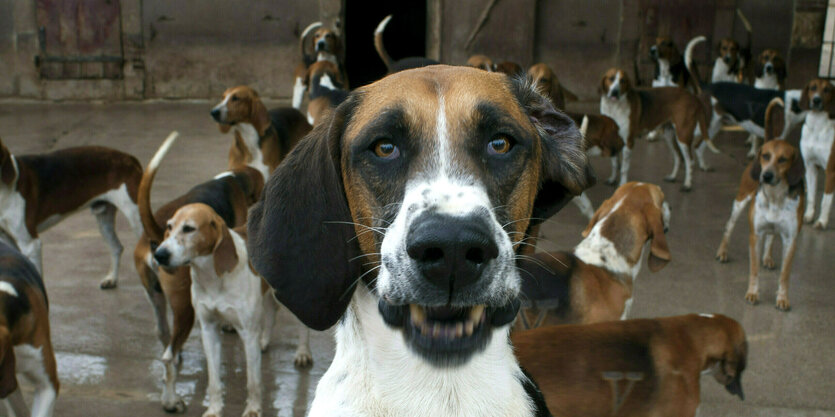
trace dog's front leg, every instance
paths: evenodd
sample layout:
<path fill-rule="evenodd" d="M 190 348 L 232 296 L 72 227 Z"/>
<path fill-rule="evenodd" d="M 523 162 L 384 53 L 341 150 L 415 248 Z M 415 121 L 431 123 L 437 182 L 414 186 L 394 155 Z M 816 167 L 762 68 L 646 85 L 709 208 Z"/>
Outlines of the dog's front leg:
<path fill-rule="evenodd" d="M 807 163 L 805 166 L 806 194 L 806 205 L 803 219 L 805 223 L 810 223 L 814 220 L 816 191 L 817 183 L 817 168 L 814 163 Z M 805 156 L 803 160 L 808 160 Z"/>
<path fill-rule="evenodd" d="M 776 308 L 782 311 L 787 311 L 790 309 L 790 305 L 788 297 L 789 281 L 793 259 L 795 253 L 797 233 L 789 234 L 785 233 L 781 234 L 783 249 L 783 254 L 782 265 L 777 294 L 776 304 Z"/>
<path fill-rule="evenodd" d="M 728 258 L 728 247 L 730 238 L 738 218 L 750 201 L 753 196 L 749 195 L 741 200 L 735 200 L 733 204 L 731 215 L 725 227 L 724 234 L 716 255 L 716 259 L 720 262 L 727 262 Z"/>
<path fill-rule="evenodd" d="M 262 388 L 261 361 L 260 328 L 254 331 L 251 329 L 239 329 L 240 334 L 245 348 L 245 353 L 247 368 L 247 384 L 248 394 L 246 402 L 246 407 L 241 417 L 261 417 Z M 220 342 L 218 339 L 218 347 Z"/>
<path fill-rule="evenodd" d="M 18 388 L 6 398 L 3 401 L 6 407 L 7 412 L 10 416 L 21 417 L 25 416 L 29 414 L 29 410 L 27 408 L 20 388 Z"/>
<path fill-rule="evenodd" d="M 218 324 L 206 317 L 206 312 L 197 312 L 201 326 L 201 336 L 207 363 L 208 379 L 208 383 L 207 394 L 209 398 L 209 408 L 204 412 L 203 417 L 218 417 L 222 415 L 223 403 L 223 385 L 220 377 L 221 343 Z M 247 361 L 249 358 L 249 353 L 247 350 Z"/>
<path fill-rule="evenodd" d="M 835 192 L 830 191 L 827 193 L 825 192 L 823 196 L 821 206 L 821 210 L 817 221 L 815 222 L 814 227 L 818 229 L 826 229 L 828 224 L 828 220 L 833 200 L 833 195 Z M 827 178 L 826 185 L 826 189 L 830 189 L 830 180 L 831 179 Z M 835 188 L 835 184 L 833 184 L 831 188 Z M 835 178 L 833 178 L 832 182 L 835 183 Z"/>
<path fill-rule="evenodd" d="M 749 235 L 749 267 L 750 271 L 749 276 L 749 286 L 745 297 L 748 302 L 752 304 L 757 304 L 758 300 L 758 277 L 760 261 L 760 255 L 763 242 L 763 234 L 755 231 L 752 223 L 751 227 L 752 229 Z"/>

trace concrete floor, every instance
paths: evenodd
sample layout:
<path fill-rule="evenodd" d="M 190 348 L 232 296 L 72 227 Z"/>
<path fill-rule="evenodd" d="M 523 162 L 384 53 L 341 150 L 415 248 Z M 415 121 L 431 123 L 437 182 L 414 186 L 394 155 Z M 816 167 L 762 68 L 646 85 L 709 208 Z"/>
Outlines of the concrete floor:
<path fill-rule="evenodd" d="M 725 154 L 707 156 L 716 171 L 708 173 L 694 172 L 694 191 L 681 194 L 679 185 L 660 181 L 672 167 L 668 151 L 662 142 L 639 141 L 634 152 L 631 179 L 661 184 L 674 211 L 668 240 L 674 261 L 654 275 L 644 268 L 637 283 L 633 317 L 652 317 L 697 312 L 720 312 L 739 320 L 747 330 L 750 346 L 749 365 L 743 380 L 747 400 L 739 401 L 710 378 L 704 378 L 700 416 L 835 416 L 835 323 L 835 309 L 828 299 L 833 289 L 835 232 L 806 229 L 802 232 L 792 274 L 790 295 L 792 311 L 783 314 L 772 307 L 778 272 L 765 270 L 761 279 L 763 303 L 752 307 L 743 301 L 747 280 L 747 222 L 742 218 L 730 246 L 731 263 L 719 264 L 713 259 L 745 161 L 744 135 L 724 133 L 715 141 Z M 55 412 L 59 416 L 165 416 L 158 402 L 162 379 L 161 346 L 156 339 L 152 314 L 129 257 L 136 240 L 123 217 L 118 218 L 118 231 L 125 247 L 119 288 L 102 292 L 97 284 L 108 268 L 107 250 L 91 214 L 78 213 L 43 234 L 45 281 L 50 298 L 52 331 L 62 385 Z M 176 128 L 182 135 L 160 170 L 152 193 L 155 207 L 224 169 L 230 138 L 219 133 L 209 118 L 210 102 L 179 103 L 59 104 L 0 102 L 0 136 L 12 153 L 21 154 L 89 144 L 106 145 L 136 155 L 144 165 L 168 133 Z M 292 362 L 296 339 L 295 321 L 283 310 L 268 353 L 264 357 L 264 415 L 303 416 L 318 380 L 334 355 L 330 332 L 314 332 L 311 340 L 315 363 L 311 370 L 298 370 Z M 197 327 L 185 347 L 183 370 L 178 388 L 188 404 L 186 416 L 202 415 L 207 376 Z M 245 395 L 244 357 L 236 335 L 225 335 L 223 351 L 226 391 L 226 416 L 241 414 Z M 540 246 L 544 250 L 569 249 L 578 243 L 586 221 L 572 204 L 545 225 Z M 588 192 L 596 206 L 611 194 L 612 188 L 600 184 Z M 609 161 L 596 157 L 593 162 L 601 179 L 609 175 Z"/>

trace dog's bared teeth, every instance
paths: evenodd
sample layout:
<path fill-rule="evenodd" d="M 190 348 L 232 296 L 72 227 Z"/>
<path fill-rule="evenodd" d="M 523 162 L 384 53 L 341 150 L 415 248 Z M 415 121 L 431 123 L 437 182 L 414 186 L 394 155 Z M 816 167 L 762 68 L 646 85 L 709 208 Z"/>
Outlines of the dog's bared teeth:
<path fill-rule="evenodd" d="M 419 306 L 412 304 L 410 304 L 411 319 L 414 324 L 419 326 L 425 323 L 425 311 Z"/>
<path fill-rule="evenodd" d="M 421 335 L 426 336 L 428 336 L 431 332 L 431 328 L 430 330 L 429 325 L 424 322 L 419 326 L 421 334 Z"/>
<path fill-rule="evenodd" d="M 475 326 L 475 322 L 472 320 L 467 320 L 465 324 L 464 325 L 464 331 L 466 335 L 466 336 L 470 336 L 473 334 Z"/>
<path fill-rule="evenodd" d="M 457 337 L 459 338 L 463 336 L 464 328 L 464 324 L 459 322 L 455 326 L 455 337 Z"/>
<path fill-rule="evenodd" d="M 484 314 L 485 310 L 485 306 L 483 305 L 477 305 L 471 308 L 469 315 L 469 320 L 478 323 Z"/>
<path fill-rule="evenodd" d="M 439 337 L 441 332 L 441 326 L 439 323 L 435 323 L 432 330 L 432 337 L 435 338 Z"/>

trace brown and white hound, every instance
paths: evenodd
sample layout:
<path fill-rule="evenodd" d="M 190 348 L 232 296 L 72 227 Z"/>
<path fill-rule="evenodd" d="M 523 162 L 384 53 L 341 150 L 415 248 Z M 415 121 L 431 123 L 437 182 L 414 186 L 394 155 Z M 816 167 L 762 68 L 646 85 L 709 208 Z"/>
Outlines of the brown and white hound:
<path fill-rule="evenodd" d="M 123 213 L 138 237 L 141 231 L 137 201 L 137 192 L 142 173 L 140 162 L 131 155 L 112 149 L 98 146 L 75 147 L 42 154 L 13 155 L 0 140 L 0 228 L 12 238 L 23 254 L 31 260 L 39 272 L 43 272 L 42 259 L 42 243 L 39 235 L 73 213 L 89 207 L 95 216 L 101 233 L 109 247 L 111 256 L 110 271 L 100 283 L 102 289 L 117 287 L 120 260 L 123 249 L 115 230 L 115 217 L 117 209 Z"/>
<path fill-rule="evenodd" d="M 773 49 L 765 49 L 760 54 L 754 65 L 754 87 L 762 89 L 767 89 L 780 90 L 784 88 L 784 83 L 787 75 L 787 71 L 785 62 L 777 50 Z"/>
<path fill-rule="evenodd" d="M 311 129 L 303 114 L 295 109 L 286 107 L 274 109 L 268 112 L 257 92 L 246 86 L 237 86 L 226 90 L 221 101 L 209 113 L 218 124 L 220 131 L 225 134 L 234 129 L 234 142 L 229 152 L 229 169 L 236 169 L 245 166 L 250 166 L 261 172 L 265 180 L 289 152 Z"/>
<path fill-rule="evenodd" d="M 547 324 L 588 323 L 624 319 L 628 316 L 633 300 L 633 286 L 639 272 L 641 262 L 648 248 L 647 265 L 653 273 L 662 269 L 671 259 L 665 235 L 670 223 L 670 209 L 660 188 L 653 184 L 630 182 L 618 188 L 610 198 L 603 202 L 582 234 L 585 239 L 571 252 L 535 253 L 533 259 L 521 258 L 516 263 L 525 273 L 521 274 L 523 305 L 540 309 L 539 318 L 532 324 L 523 309 L 521 317 L 525 327 L 538 327 L 548 318 Z"/>
<path fill-rule="evenodd" d="M 307 109 L 307 120 L 310 125 L 315 126 L 319 121 L 323 120 L 326 113 L 335 108 L 348 97 L 348 92 L 338 78 L 338 74 L 336 66 L 327 61 L 321 61 L 311 65 L 308 75 L 310 78 L 308 85 L 310 85 L 309 96 L 309 103 Z"/>
<path fill-rule="evenodd" d="M 301 56 L 301 60 L 294 70 L 295 83 L 293 88 L 292 107 L 300 111 L 305 91 L 309 88 L 309 68 L 316 62 L 329 62 L 337 67 L 339 76 L 346 89 L 347 87 L 347 76 L 344 64 L 344 55 L 342 42 L 337 30 L 323 27 L 322 22 L 313 22 L 301 33 L 299 47 Z M 313 32 L 312 45 L 308 45 L 309 34 Z"/>
<path fill-rule="evenodd" d="M 679 87 L 686 88 L 699 80 L 692 80 L 691 75 L 686 66 L 684 61 L 683 56 L 670 37 L 666 36 L 656 37 L 656 41 L 650 49 L 650 57 L 654 63 L 654 76 L 652 82 L 652 87 Z"/>
<path fill-rule="evenodd" d="M 514 77 L 518 76 L 523 75 L 525 71 L 521 65 L 515 62 L 509 61 L 503 61 L 495 64 L 495 72 L 502 73 L 510 77 Z"/>
<path fill-rule="evenodd" d="M 0 242 L 0 397 L 6 404 L 6 409 L 13 411 L 15 416 L 52 417 L 55 400 L 60 390 L 55 357 L 51 341 L 48 308 L 48 301 L 42 278 L 32 263 L 13 247 L 4 242 Z M 35 385 L 35 390 L 30 413 L 25 404 L 18 384 L 17 373 L 25 376 Z"/>
<path fill-rule="evenodd" d="M 548 326 L 535 329 L 515 332 L 511 335 L 515 352 L 520 364 L 538 385 L 551 414 L 556 417 L 643 417 L 647 416 L 695 417 L 700 400 L 700 378 L 703 373 L 709 373 L 732 394 L 744 399 L 741 377 L 746 367 L 748 347 L 744 330 L 736 320 L 717 314 L 691 314 L 664 318 L 617 321 L 583 325 Z"/>
<path fill-rule="evenodd" d="M 835 110 L 835 88 L 830 81 L 822 79 L 815 79 L 808 83 L 801 94 L 800 108 L 807 112 L 805 123 L 803 127 L 799 144 L 806 170 L 805 174 L 806 184 L 806 206 L 804 217 L 805 223 L 814 223 L 814 228 L 823 229 L 827 227 L 835 189 L 835 122 L 830 116 Z M 824 190 L 818 220 L 814 221 L 818 173 L 819 168 L 824 171 Z"/>
<path fill-rule="evenodd" d="M 379 23 L 374 33 L 374 46 L 379 56 L 386 66 L 389 74 L 394 73 L 408 69 L 420 68 L 426 66 L 440 64 L 436 60 L 424 57 L 409 57 L 400 59 L 395 61 L 390 56 L 385 48 L 383 34 L 387 25 L 392 19 L 393 15 L 388 15 Z"/>
<path fill-rule="evenodd" d="M 538 63 L 531 66 L 528 70 L 527 74 L 536 82 L 543 93 L 550 98 L 556 107 L 564 111 L 566 100 L 574 101 L 579 100 L 577 96 L 565 88 L 560 82 L 555 72 L 551 67 L 544 63 Z M 590 120 L 590 126 L 594 124 Z"/>
<path fill-rule="evenodd" d="M 161 398 L 163 407 L 168 411 L 183 412 L 186 403 L 176 394 L 177 363 L 182 347 L 188 337 L 194 322 L 194 311 L 190 292 L 191 280 L 189 267 L 161 268 L 153 256 L 155 247 L 164 239 L 166 223 L 178 209 L 188 204 L 201 203 L 208 205 L 223 219 L 227 227 L 243 226 L 246 222 L 248 209 L 260 196 L 264 181 L 261 173 L 253 168 L 246 166 L 218 175 L 212 180 L 199 184 L 181 196 L 167 203 L 152 213 L 150 202 L 150 190 L 156 172 L 164 156 L 170 149 L 177 135 L 172 133 L 149 164 L 140 184 L 138 196 L 138 204 L 144 232 L 134 251 L 134 263 L 155 314 L 160 341 L 166 348 L 162 358 L 165 368 L 165 381 Z M 173 327 L 169 330 L 167 307 L 171 306 Z"/>
<path fill-rule="evenodd" d="M 248 248 L 256 269 L 276 290 L 278 299 L 308 326 L 321 330 L 336 325 L 336 356 L 320 381 L 308 415 L 313 417 L 341 415 L 386 416 L 539 416 L 531 399 L 535 389 L 516 364 L 508 336 L 509 328 L 518 311 L 519 279 L 515 256 L 531 225 L 549 217 L 594 182 L 576 125 L 526 81 L 467 67 L 439 65 L 399 72 L 356 90 L 288 156 L 268 181 L 262 200 L 250 210 Z"/>
<path fill-rule="evenodd" d="M 684 160 L 685 176 L 682 191 L 689 191 L 692 187 L 692 174 L 691 149 L 695 148 L 696 157 L 702 170 L 710 169 L 704 160 L 704 148 L 709 147 L 716 153 L 715 147 L 710 146 L 710 138 L 705 136 L 707 125 L 705 111 L 698 97 L 684 89 L 676 87 L 662 87 L 647 89 L 635 89 L 624 71 L 614 67 L 605 73 L 601 80 L 599 91 L 601 96 L 600 103 L 601 113 L 614 119 L 619 127 L 619 133 L 625 142 L 621 167 L 621 183 L 625 182 L 628 174 L 632 150 L 635 140 L 638 135 L 669 123 L 674 130 L 674 135 L 664 135 L 671 152 L 674 163 L 672 173 L 665 178 L 666 181 L 675 181 L 677 176 L 680 163 L 680 153 Z M 698 136 L 693 132 L 697 126 L 702 134 Z"/>
<path fill-rule="evenodd" d="M 484 70 L 488 72 L 494 72 L 495 68 L 493 61 L 485 55 L 480 54 L 476 54 L 469 57 L 466 64 L 468 66 Z"/>

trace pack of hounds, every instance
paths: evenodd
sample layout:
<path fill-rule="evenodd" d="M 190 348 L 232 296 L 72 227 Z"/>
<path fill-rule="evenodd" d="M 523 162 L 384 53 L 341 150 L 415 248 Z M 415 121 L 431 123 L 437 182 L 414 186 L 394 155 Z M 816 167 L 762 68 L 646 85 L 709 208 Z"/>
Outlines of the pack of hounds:
<path fill-rule="evenodd" d="M 223 415 L 220 329 L 233 328 L 245 348 L 247 384 L 245 417 L 262 416 L 261 354 L 269 343 L 280 302 L 301 321 L 295 365 L 303 368 L 313 363 L 308 331 L 335 328 L 336 354 L 317 388 L 309 416 L 553 416 L 694 416 L 699 404 L 699 376 L 708 372 L 732 394 L 744 399 L 741 381 L 748 350 L 744 329 L 734 320 L 717 313 L 628 321 L 634 285 L 644 258 L 650 271 L 657 272 L 673 259 L 665 237 L 672 213 L 660 186 L 628 181 L 630 158 L 641 138 L 664 137 L 674 162 L 666 181 L 676 181 L 683 164 L 682 192 L 692 189 L 693 164 L 707 172 L 706 150 L 719 153 L 712 140 L 724 126 L 739 126 L 751 135 L 751 162 L 745 169 L 716 258 L 727 262 L 729 238 L 740 213 L 749 205 L 750 282 L 744 300 L 757 304 L 759 267 L 775 268 L 772 246 L 775 236 L 782 240 L 782 264 L 775 304 L 780 311 L 789 311 L 789 277 L 798 235 L 805 222 L 826 229 L 835 189 L 833 87 L 827 80 L 814 79 L 801 89 L 785 89 L 786 67 L 777 50 L 765 49 L 755 61 L 734 39 L 722 39 L 709 81 L 701 79 L 692 55 L 706 37 L 690 40 L 682 54 L 669 38 L 659 37 L 649 51 L 655 65 L 653 88 L 637 88 L 626 71 L 614 67 L 600 76 L 600 114 L 564 112 L 566 101 L 577 100 L 544 62 L 528 68 L 475 54 L 462 66 L 448 66 L 420 56 L 393 61 L 383 46 L 383 33 L 393 16 L 385 17 L 374 33 L 374 43 L 390 74 L 371 85 L 349 90 L 340 33 L 315 22 L 300 36 L 301 59 L 295 73 L 292 106 L 268 110 L 254 90 L 246 86 L 229 88 L 209 114 L 222 133 L 232 135 L 227 170 L 153 210 L 150 198 L 154 176 L 178 137 L 174 131 L 144 168 L 134 156 L 103 147 L 78 147 L 37 155 L 17 155 L 0 146 L 0 229 L 0 396 L 16 415 L 51 416 L 59 387 L 49 327 L 39 234 L 72 213 L 89 207 L 111 252 L 110 270 L 99 286 L 116 288 L 122 247 L 114 227 L 116 212 L 122 212 L 139 239 L 132 259 L 155 315 L 165 373 L 161 402 L 166 412 L 184 412 L 186 405 L 175 391 L 181 351 L 197 317 L 200 325 L 208 380 L 206 417 Z M 540 224 L 572 200 L 590 220 L 573 251 L 534 252 Z M 605 182 L 618 188 L 595 210 L 583 191 L 595 184 L 588 156 L 610 157 L 612 172 Z M 36 388 L 31 408 L 26 406 L 15 375 L 26 375 Z M 783 139 L 800 122 L 803 126 L 799 149 Z M 815 218 L 818 168 L 824 171 L 824 194 Z"/>

